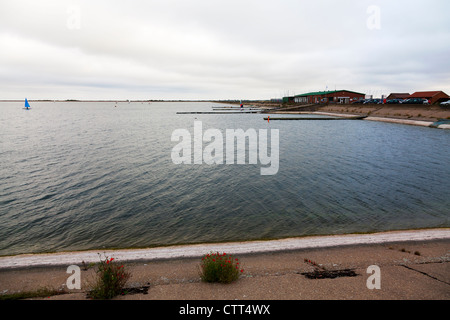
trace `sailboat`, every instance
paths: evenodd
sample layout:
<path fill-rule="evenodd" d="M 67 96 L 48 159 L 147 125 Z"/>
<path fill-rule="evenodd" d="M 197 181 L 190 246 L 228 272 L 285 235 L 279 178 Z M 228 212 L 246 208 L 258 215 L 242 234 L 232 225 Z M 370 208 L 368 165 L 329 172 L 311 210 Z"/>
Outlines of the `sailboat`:
<path fill-rule="evenodd" d="M 25 98 L 25 108 L 23 109 L 29 110 L 31 108 L 28 102 L 27 98 Z"/>

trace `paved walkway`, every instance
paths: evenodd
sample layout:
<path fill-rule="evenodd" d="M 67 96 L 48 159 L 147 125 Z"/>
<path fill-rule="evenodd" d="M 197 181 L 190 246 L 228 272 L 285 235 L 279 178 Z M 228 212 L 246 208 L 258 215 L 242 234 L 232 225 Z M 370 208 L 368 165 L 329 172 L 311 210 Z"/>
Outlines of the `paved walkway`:
<path fill-rule="evenodd" d="M 302 300 L 437 300 L 450 300 L 450 239 L 390 242 L 367 244 L 353 244 L 342 246 L 307 248 L 273 252 L 242 253 L 238 255 L 245 270 L 239 281 L 228 285 L 202 283 L 198 274 L 200 259 L 196 257 L 174 258 L 164 260 L 138 261 L 124 263 L 127 269 L 132 275 L 127 286 L 138 288 L 148 287 L 147 294 L 133 294 L 117 297 L 118 300 Z M 61 289 L 66 289 L 67 273 L 67 266 L 47 266 L 45 267 L 0 269 L 0 294 L 6 294 L 22 291 L 31 291 L 43 287 Z M 46 298 L 52 300 L 85 300 L 87 291 L 95 276 L 93 268 L 81 272 L 82 286 L 81 290 L 74 290 L 70 293 Z M 337 271 L 352 270 L 355 275 L 321 279 L 309 279 L 306 274 L 317 270 Z M 371 266 L 379 266 L 379 273 L 372 270 Z M 378 283 L 380 289 L 370 287 Z M 317 263 L 316 267 L 305 259 Z M 375 275 L 379 275 L 379 282 L 375 281 Z"/>

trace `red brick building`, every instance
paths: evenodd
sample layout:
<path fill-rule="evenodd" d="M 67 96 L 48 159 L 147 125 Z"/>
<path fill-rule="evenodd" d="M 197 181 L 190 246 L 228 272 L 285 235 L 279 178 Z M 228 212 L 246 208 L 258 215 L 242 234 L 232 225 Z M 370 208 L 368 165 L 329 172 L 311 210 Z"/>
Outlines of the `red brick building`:
<path fill-rule="evenodd" d="M 385 99 L 389 100 L 394 99 L 406 99 L 410 97 L 410 94 L 408 93 L 392 93 Z"/>
<path fill-rule="evenodd" d="M 437 103 L 448 100 L 450 98 L 447 94 L 442 91 L 427 91 L 425 92 L 416 92 L 409 96 L 409 98 L 421 98 L 428 99 L 429 103 L 432 104 Z"/>

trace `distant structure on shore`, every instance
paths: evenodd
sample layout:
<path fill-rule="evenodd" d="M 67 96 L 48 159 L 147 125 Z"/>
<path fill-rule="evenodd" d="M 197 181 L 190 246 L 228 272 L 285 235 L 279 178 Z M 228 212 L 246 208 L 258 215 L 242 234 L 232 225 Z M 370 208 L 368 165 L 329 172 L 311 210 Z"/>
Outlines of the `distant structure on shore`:
<path fill-rule="evenodd" d="M 397 99 L 407 99 L 411 96 L 410 95 L 409 93 L 390 93 L 392 94 L 388 95 L 386 99 L 388 100 Z"/>
<path fill-rule="evenodd" d="M 289 102 L 310 104 L 325 103 L 331 103 L 348 104 L 355 101 L 360 100 L 365 98 L 365 94 L 357 92 L 346 90 L 336 90 L 334 91 L 327 91 L 313 92 L 292 96 L 294 97 L 287 97 L 283 98 L 283 102 Z"/>
<path fill-rule="evenodd" d="M 347 90 L 336 90 L 334 91 L 327 91 L 311 92 L 303 94 L 283 97 L 281 102 L 285 103 L 308 104 L 318 104 L 322 103 L 341 104 L 349 104 L 366 98 L 366 94 Z M 399 99 L 403 100 L 405 99 L 418 98 L 427 99 L 430 104 L 436 104 L 450 99 L 450 97 L 443 91 L 420 91 L 412 94 L 406 93 L 390 93 L 387 97 L 383 96 L 384 100 Z"/>
<path fill-rule="evenodd" d="M 408 98 L 420 98 L 427 99 L 431 105 L 432 104 L 443 102 L 446 101 L 450 98 L 447 94 L 442 91 L 427 91 L 423 92 L 416 92 L 409 96 Z"/>

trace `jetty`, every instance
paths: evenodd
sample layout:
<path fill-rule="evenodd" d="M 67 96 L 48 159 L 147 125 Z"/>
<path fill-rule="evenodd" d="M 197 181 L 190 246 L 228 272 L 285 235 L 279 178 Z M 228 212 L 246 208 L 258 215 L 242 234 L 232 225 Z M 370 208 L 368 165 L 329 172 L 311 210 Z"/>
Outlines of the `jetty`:
<path fill-rule="evenodd" d="M 185 112 L 177 112 L 177 114 L 252 114 L 261 113 L 261 111 L 210 111 L 202 112 L 204 111 L 192 112 L 189 111 Z"/>
<path fill-rule="evenodd" d="M 342 116 L 344 117 L 265 117 L 264 120 L 270 120 L 268 121 L 279 120 L 328 120 L 362 120 L 366 118 L 368 116 L 354 116 L 348 117 Z"/>
<path fill-rule="evenodd" d="M 247 107 L 225 106 L 213 106 L 211 107 L 212 111 L 185 111 L 177 112 L 177 114 L 253 114 L 260 113 L 264 110 L 258 107 Z"/>

